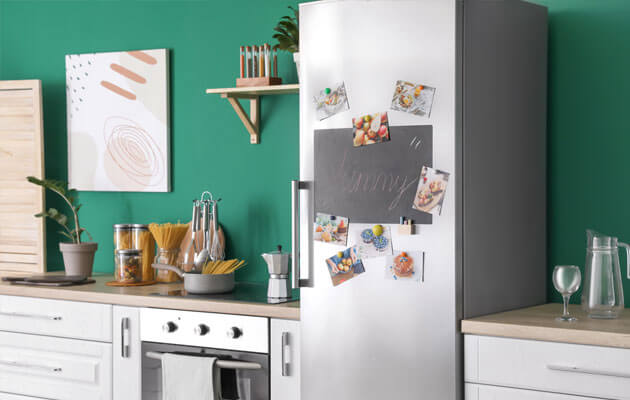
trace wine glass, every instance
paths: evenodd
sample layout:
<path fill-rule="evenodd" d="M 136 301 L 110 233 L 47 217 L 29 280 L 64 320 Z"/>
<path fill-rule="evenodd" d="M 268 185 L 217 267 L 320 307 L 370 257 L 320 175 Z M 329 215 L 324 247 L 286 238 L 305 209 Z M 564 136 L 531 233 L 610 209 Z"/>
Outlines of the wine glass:
<path fill-rule="evenodd" d="M 578 319 L 569 315 L 568 306 L 570 296 L 578 290 L 581 282 L 581 273 L 579 267 L 572 265 L 559 265 L 554 267 L 553 276 L 553 282 L 555 289 L 563 296 L 563 315 L 555 319 L 559 321 L 568 322 L 576 321 Z"/>

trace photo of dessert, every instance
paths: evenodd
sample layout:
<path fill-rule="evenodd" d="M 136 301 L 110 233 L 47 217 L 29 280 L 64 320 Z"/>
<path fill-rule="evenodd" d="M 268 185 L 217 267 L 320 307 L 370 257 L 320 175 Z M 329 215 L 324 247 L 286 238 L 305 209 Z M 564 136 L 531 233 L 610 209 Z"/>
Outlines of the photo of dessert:
<path fill-rule="evenodd" d="M 321 213 L 317 213 L 314 226 L 314 233 L 313 237 L 315 241 L 318 241 L 347 246 L 348 228 L 349 219 L 348 218 Z"/>
<path fill-rule="evenodd" d="M 390 136 L 388 118 L 387 112 L 371 114 L 353 118 L 353 145 L 356 147 L 372 144 L 385 142 L 390 140 Z"/>
<path fill-rule="evenodd" d="M 431 112 L 433 100 L 435 92 L 435 88 L 428 86 L 400 80 L 396 82 L 394 93 L 391 104 L 391 109 L 405 112 L 420 116 L 424 116 L 429 117 Z"/>
<path fill-rule="evenodd" d="M 327 265 L 331 278 L 333 286 L 336 286 L 366 271 L 355 247 L 351 247 L 337 253 L 326 260 Z"/>
<path fill-rule="evenodd" d="M 314 97 L 314 102 L 316 106 L 316 112 L 318 120 L 323 120 L 344 111 L 349 110 L 349 105 L 344 82 L 337 83 L 330 88 L 326 88 L 320 91 L 318 95 Z"/>
<path fill-rule="evenodd" d="M 417 210 L 435 215 L 441 215 L 442 205 L 448 182 L 449 173 L 424 166 L 422 169 L 419 180 L 418 186 L 412 207 Z"/>
<path fill-rule="evenodd" d="M 350 241 L 349 245 L 356 247 L 360 258 L 363 259 L 373 257 L 378 257 L 392 254 L 392 245 L 391 234 L 389 226 L 377 224 L 376 225 L 360 224 L 353 224 L 350 233 Z"/>
<path fill-rule="evenodd" d="M 388 256 L 386 259 L 385 278 L 388 279 L 407 281 L 418 281 L 422 278 L 424 262 L 424 252 L 420 251 L 407 251 L 395 250 L 392 256 Z"/>

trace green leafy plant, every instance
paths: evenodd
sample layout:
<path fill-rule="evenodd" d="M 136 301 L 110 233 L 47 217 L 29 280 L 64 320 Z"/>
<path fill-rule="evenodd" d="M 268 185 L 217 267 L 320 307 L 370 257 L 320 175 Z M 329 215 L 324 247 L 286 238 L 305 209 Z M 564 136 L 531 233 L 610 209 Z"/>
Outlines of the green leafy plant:
<path fill-rule="evenodd" d="M 64 230 L 58 232 L 69 239 L 74 243 L 81 244 L 81 235 L 85 232 L 92 241 L 92 236 L 85 229 L 80 227 L 79 223 L 78 212 L 81 207 L 81 204 L 74 205 L 75 200 L 72 195 L 73 191 L 67 189 L 67 183 L 62 181 L 47 179 L 41 180 L 32 176 L 26 178 L 31 183 L 43 187 L 56 193 L 66 202 L 72 211 L 74 222 L 74 230 L 68 226 L 68 217 L 64 214 L 54 208 L 50 208 L 35 215 L 35 217 L 39 217 L 43 218 L 47 217 L 53 220 L 61 226 Z"/>
<path fill-rule="evenodd" d="M 277 25 L 273 30 L 277 32 L 273 36 L 278 42 L 278 49 L 285 50 L 294 53 L 299 51 L 299 31 L 298 27 L 299 15 L 299 10 L 291 6 L 287 7 L 293 12 L 293 16 L 283 16 Z"/>

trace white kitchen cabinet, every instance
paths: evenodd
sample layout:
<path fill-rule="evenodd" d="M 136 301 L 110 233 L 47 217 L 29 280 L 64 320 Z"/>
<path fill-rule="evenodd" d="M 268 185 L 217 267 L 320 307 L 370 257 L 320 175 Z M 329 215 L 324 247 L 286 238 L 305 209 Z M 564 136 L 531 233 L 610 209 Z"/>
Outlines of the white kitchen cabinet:
<path fill-rule="evenodd" d="M 140 327 L 140 309 L 133 307 L 113 306 L 113 347 L 113 400 L 141 400 L 142 394 L 141 382 L 142 376 L 141 363 L 142 357 L 141 350 Z"/>
<path fill-rule="evenodd" d="M 506 338 L 483 336 L 465 335 L 465 382 L 470 383 L 579 396 L 620 400 L 630 400 L 630 349 Z M 576 397 L 566 396 L 559 399 L 576 399 Z M 504 399 L 500 395 L 489 399 Z M 479 400 L 485 400 L 480 391 Z M 536 399 L 547 399 L 547 397 L 532 397 Z M 524 393 L 521 398 L 530 399 Z"/>
<path fill-rule="evenodd" d="M 111 344 L 53 337 L 6 332 L 0 332 L 0 392 L 62 400 L 107 400 L 112 398 L 112 349 Z"/>
<path fill-rule="evenodd" d="M 537 391 L 500 387 L 484 385 L 470 384 L 465 384 L 465 400 L 596 400 L 596 398 L 588 397 L 583 397 L 561 394 L 552 393 Z"/>
<path fill-rule="evenodd" d="M 271 400 L 300 400 L 300 326 L 299 321 L 275 319 L 271 319 L 271 329 L 270 358 Z"/>
<path fill-rule="evenodd" d="M 0 300 L 0 330 L 79 339 L 107 342 L 111 342 L 112 305 L 34 298 L 30 297 L 8 296 L 1 295 Z"/>
<path fill-rule="evenodd" d="M 6 393 L 0 393 L 0 400 L 46 400 L 41 398 L 32 397 L 17 395 Z"/>

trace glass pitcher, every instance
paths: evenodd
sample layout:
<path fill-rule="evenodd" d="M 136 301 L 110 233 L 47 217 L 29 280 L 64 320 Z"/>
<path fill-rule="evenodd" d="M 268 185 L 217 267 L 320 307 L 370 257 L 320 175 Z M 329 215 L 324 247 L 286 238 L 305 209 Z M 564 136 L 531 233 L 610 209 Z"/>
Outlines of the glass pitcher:
<path fill-rule="evenodd" d="M 618 249 L 618 245 L 624 247 L 627 252 L 627 267 L 628 279 L 630 279 L 630 245 L 619 242 L 617 238 L 605 235 L 592 230 L 587 230 L 587 248 L 585 270 L 585 277 L 581 301 L 582 307 L 591 318 L 617 318 L 624 308 L 624 301 Z"/>

